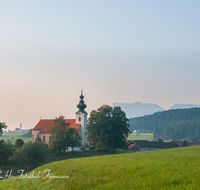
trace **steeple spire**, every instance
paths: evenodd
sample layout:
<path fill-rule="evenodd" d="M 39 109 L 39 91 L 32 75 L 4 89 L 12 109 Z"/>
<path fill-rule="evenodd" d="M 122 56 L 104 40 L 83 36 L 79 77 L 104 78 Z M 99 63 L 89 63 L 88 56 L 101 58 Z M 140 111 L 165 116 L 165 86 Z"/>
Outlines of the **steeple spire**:
<path fill-rule="evenodd" d="M 83 92 L 82 88 L 81 87 L 81 92 L 79 104 L 78 103 L 77 108 L 79 108 L 79 111 L 78 112 L 86 113 L 84 109 L 87 107 L 85 103 L 84 102 L 83 97 L 84 99 Z"/>

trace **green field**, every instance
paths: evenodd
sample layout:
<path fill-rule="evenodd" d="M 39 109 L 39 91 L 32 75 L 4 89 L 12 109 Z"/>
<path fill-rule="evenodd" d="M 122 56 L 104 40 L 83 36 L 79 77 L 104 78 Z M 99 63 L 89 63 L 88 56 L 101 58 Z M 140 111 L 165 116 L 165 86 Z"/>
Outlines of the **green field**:
<path fill-rule="evenodd" d="M 1 181 L 0 185 L 0 189 L 10 190 L 44 189 L 113 189 L 124 189 L 143 190 L 147 189 L 156 190 L 166 189 L 183 190 L 185 189 L 194 190 L 200 189 L 200 182 L 199 178 L 200 174 L 199 170 L 200 162 L 200 146 L 196 146 L 194 147 L 186 147 L 144 152 L 121 154 L 110 155 L 71 159 L 55 162 L 41 166 L 29 173 L 26 177 L 22 178 L 17 177 Z M 51 176 L 55 176 L 54 178 L 50 178 L 43 172 L 46 170 L 50 170 Z M 69 176 L 69 178 L 57 178 L 62 176 Z M 37 176 L 40 171 L 39 178 Z M 35 176 L 36 178 L 30 178 Z"/>
<path fill-rule="evenodd" d="M 130 153 L 130 151 L 128 150 L 118 150 L 115 152 L 111 152 L 103 151 L 99 152 L 96 150 L 92 150 L 88 151 L 79 151 L 67 152 L 60 155 L 54 154 L 50 154 L 48 155 L 46 163 L 50 163 L 52 162 L 59 161 L 67 159 L 76 158 L 88 157 L 99 156 L 113 154 L 119 154 Z"/>
<path fill-rule="evenodd" d="M 20 138 L 21 139 L 26 143 L 32 140 L 32 138 L 22 137 L 23 133 L 24 134 L 26 133 L 18 132 L 3 132 L 2 136 L 0 136 L 0 140 L 2 140 L 2 139 L 6 141 L 9 140 L 10 140 L 12 144 L 14 144 L 17 138 L 18 140 Z"/>
<path fill-rule="evenodd" d="M 22 137 L 12 136 L 4 137 L 6 136 L 2 136 L 1 135 L 0 140 L 6 140 L 4 141 L 10 140 L 12 144 L 14 144 L 17 138 L 18 139 L 22 139 L 24 142 L 25 143 L 26 143 L 32 140 L 32 138 Z"/>
<path fill-rule="evenodd" d="M 24 134 L 26 133 L 23 132 L 3 132 L 2 136 L 16 136 L 20 137 Z"/>
<path fill-rule="evenodd" d="M 131 133 L 128 138 L 128 140 L 146 140 L 153 141 L 153 133 L 141 133 L 137 135 L 138 134 L 132 133 Z"/>

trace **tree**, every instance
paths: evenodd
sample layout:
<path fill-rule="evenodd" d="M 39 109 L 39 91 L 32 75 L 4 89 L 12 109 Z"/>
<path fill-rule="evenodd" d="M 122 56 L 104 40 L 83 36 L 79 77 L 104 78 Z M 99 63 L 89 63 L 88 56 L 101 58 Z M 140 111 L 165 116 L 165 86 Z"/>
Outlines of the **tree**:
<path fill-rule="evenodd" d="M 111 108 L 113 107 L 106 105 L 104 105 L 99 108 L 100 109 L 94 110 L 90 113 L 90 117 L 88 120 L 87 127 L 86 127 L 88 135 L 88 139 L 92 139 L 90 140 L 96 145 L 99 150 L 115 150 L 118 148 L 125 148 L 126 146 L 126 138 L 127 140 L 129 133 L 130 135 L 129 124 L 128 120 L 129 121 L 126 117 L 125 112 L 121 111 L 121 107 L 117 107 Z"/>
<path fill-rule="evenodd" d="M 64 142 L 67 148 L 70 147 L 72 148 L 72 152 L 73 150 L 74 147 L 78 147 L 82 145 L 81 144 L 80 142 L 82 139 L 79 135 L 77 130 L 73 128 L 69 128 L 67 131 L 66 136 L 64 138 Z"/>
<path fill-rule="evenodd" d="M 34 140 L 41 142 L 42 141 L 40 137 L 38 137 Z"/>
<path fill-rule="evenodd" d="M 30 129 L 27 133 L 23 134 L 22 137 L 32 137 L 32 129 Z"/>
<path fill-rule="evenodd" d="M 172 148 L 173 142 L 174 141 L 170 141 L 169 146 L 169 148 Z"/>
<path fill-rule="evenodd" d="M 174 148 L 178 147 L 178 145 L 176 141 L 173 141 L 172 148 Z"/>
<path fill-rule="evenodd" d="M 45 143 L 37 141 L 33 142 L 32 144 L 31 140 L 28 144 L 24 144 L 22 148 L 16 150 L 16 152 L 13 156 L 14 161 L 18 164 L 17 165 L 21 167 L 27 171 L 29 171 L 40 165 L 44 164 L 46 160 L 48 153 L 48 148 L 47 148 Z"/>
<path fill-rule="evenodd" d="M 73 128 L 69 128 L 70 123 L 65 123 L 64 116 L 60 116 L 59 118 L 55 118 L 53 126 L 50 131 L 50 139 L 49 148 L 51 152 L 56 152 L 57 154 L 61 154 L 61 153 L 66 151 L 69 147 L 71 147 L 73 152 L 73 148 L 76 147 L 81 146 L 80 140 L 81 142 L 81 138 L 79 135 L 77 130 Z"/>
<path fill-rule="evenodd" d="M 59 118 L 56 117 L 54 121 L 53 126 L 50 131 L 50 138 L 49 147 L 50 151 L 55 152 L 58 154 L 59 154 L 64 151 L 66 151 L 67 146 L 66 145 L 66 141 L 65 137 L 67 136 L 67 131 L 69 128 L 69 123 L 65 123 L 64 116 L 60 116 Z"/>
<path fill-rule="evenodd" d="M 138 131 L 137 130 L 136 135 L 140 135 L 140 131 Z"/>
<path fill-rule="evenodd" d="M 185 139 L 182 143 L 183 148 L 184 146 L 188 146 L 188 144 L 186 140 Z"/>
<path fill-rule="evenodd" d="M 84 143 L 83 148 L 89 148 L 89 145 L 86 143 Z"/>
<path fill-rule="evenodd" d="M 21 139 L 16 139 L 15 144 L 13 147 L 14 151 L 15 150 L 22 147 L 24 145 L 24 141 Z"/>
<path fill-rule="evenodd" d="M 198 142 L 199 141 L 199 137 L 190 137 L 188 141 L 191 142 Z"/>
<path fill-rule="evenodd" d="M 163 142 L 163 140 L 161 139 L 157 139 L 157 142 Z"/>
<path fill-rule="evenodd" d="M 145 129 L 143 129 L 142 132 L 145 133 L 148 131 Z"/>
<path fill-rule="evenodd" d="M 7 127 L 5 123 L 1 123 L 0 121 L 0 136 L 3 132 L 3 128 L 6 129 Z"/>
<path fill-rule="evenodd" d="M 10 163 L 9 162 L 9 157 L 11 157 L 13 153 L 12 148 L 12 146 L 10 141 L 9 139 L 6 143 L 4 140 L 0 140 L 0 166 L 6 164 Z"/>

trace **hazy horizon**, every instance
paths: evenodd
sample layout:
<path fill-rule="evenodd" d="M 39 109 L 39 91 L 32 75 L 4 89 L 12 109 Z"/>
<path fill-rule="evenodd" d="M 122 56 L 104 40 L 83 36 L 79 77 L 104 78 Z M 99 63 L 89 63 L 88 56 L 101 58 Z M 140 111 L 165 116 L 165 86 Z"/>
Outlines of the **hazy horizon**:
<path fill-rule="evenodd" d="M 105 104 L 111 105 L 115 102 L 138 102 L 157 104 L 166 110 L 176 103 L 187 104 L 200 104 L 200 91 L 198 87 L 200 79 L 199 71 L 200 67 L 200 27 L 199 23 L 200 11 L 200 1 L 195 0 L 190 2 L 185 0 L 169 1 L 154 0 L 150 1 L 128 1 L 111 0 L 93 1 L 89 0 L 83 1 L 54 1 L 50 0 L 38 1 L 1 1 L 0 12 L 0 85 L 2 91 L 0 102 L 0 122 L 5 122 L 11 131 L 22 123 L 22 128 L 33 128 L 41 118 L 53 119 L 63 114 L 67 118 L 74 118 L 81 90 L 83 86 L 84 99 L 87 106 L 86 111 L 89 113 Z"/>

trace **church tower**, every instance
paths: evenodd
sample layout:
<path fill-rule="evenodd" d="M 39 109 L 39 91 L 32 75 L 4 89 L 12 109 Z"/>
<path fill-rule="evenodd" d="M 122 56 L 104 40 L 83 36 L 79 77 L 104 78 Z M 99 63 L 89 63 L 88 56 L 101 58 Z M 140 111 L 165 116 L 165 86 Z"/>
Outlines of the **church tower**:
<path fill-rule="evenodd" d="M 81 94 L 79 104 L 78 103 L 77 108 L 79 108 L 79 110 L 75 113 L 76 115 L 76 124 L 80 124 L 81 125 L 79 131 L 79 135 L 80 135 L 82 139 L 81 144 L 84 145 L 82 144 L 87 143 L 87 135 L 85 135 L 86 131 L 87 117 L 87 113 L 84 109 L 87 107 L 84 102 L 83 98 L 84 98 L 82 90 L 81 89 Z"/>

